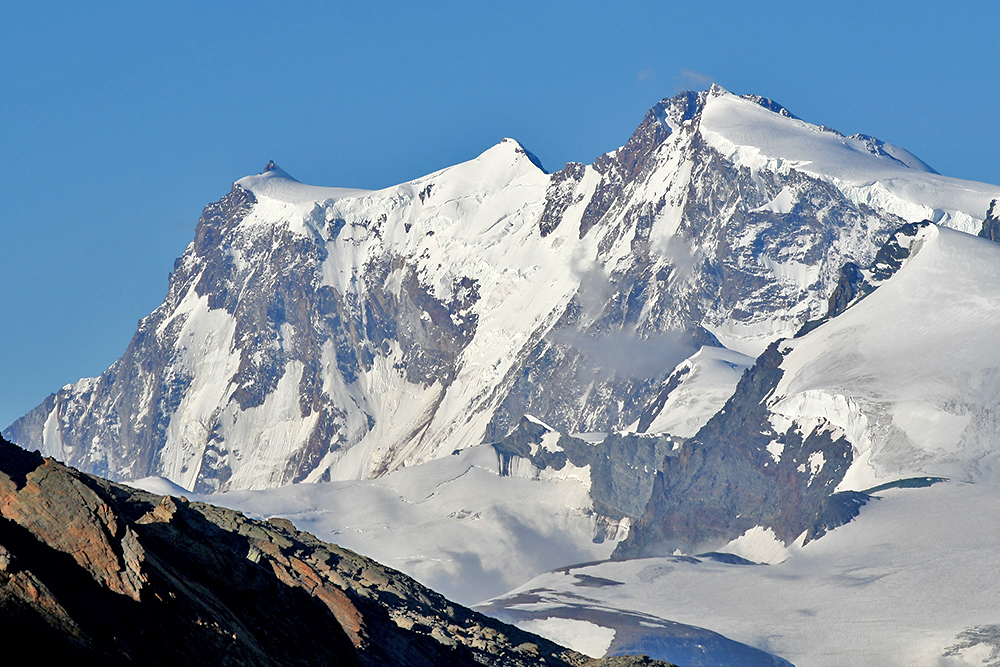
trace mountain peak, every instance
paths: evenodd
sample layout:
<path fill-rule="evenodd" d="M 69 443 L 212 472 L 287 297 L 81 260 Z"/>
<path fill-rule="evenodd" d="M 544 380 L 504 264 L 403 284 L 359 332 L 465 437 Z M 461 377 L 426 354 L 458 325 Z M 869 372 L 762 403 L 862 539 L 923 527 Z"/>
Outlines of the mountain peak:
<path fill-rule="evenodd" d="M 712 83 L 707 92 L 709 97 L 720 97 L 726 95 L 732 95 L 729 91 L 720 85 L 716 83 Z"/>
<path fill-rule="evenodd" d="M 279 166 L 272 160 L 270 160 L 261 172 L 256 176 L 266 176 L 272 178 L 280 178 L 290 180 L 296 182 L 300 182 Z"/>
<path fill-rule="evenodd" d="M 664 98 L 648 111 L 642 125 L 647 125 L 653 118 L 672 133 L 678 130 L 684 122 L 692 119 L 702 110 L 707 96 L 711 95 L 716 89 L 725 93 L 724 89 L 713 84 L 712 88 L 709 92 L 683 91 L 678 93 L 672 97 Z"/>
<path fill-rule="evenodd" d="M 338 198 L 358 196 L 369 194 L 367 190 L 313 186 L 302 183 L 271 160 L 260 173 L 246 176 L 236 181 L 235 185 L 256 195 L 290 203 L 304 204 Z"/>
<path fill-rule="evenodd" d="M 505 147 L 513 150 L 516 155 L 523 155 L 534 165 L 540 170 L 545 173 L 549 173 L 543 166 L 539 158 L 524 147 L 520 142 L 513 138 L 505 137 L 498 143 L 496 147 Z"/>

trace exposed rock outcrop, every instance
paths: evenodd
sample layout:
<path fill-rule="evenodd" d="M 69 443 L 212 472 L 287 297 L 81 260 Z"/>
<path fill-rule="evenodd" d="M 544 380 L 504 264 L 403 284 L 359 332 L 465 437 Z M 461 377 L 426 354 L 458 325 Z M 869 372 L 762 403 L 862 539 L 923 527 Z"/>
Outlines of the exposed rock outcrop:
<path fill-rule="evenodd" d="M 1000 210 L 996 209 L 997 200 L 992 200 L 988 209 L 986 217 L 983 222 L 982 228 L 978 234 L 981 237 L 996 243 L 1000 243 Z"/>
<path fill-rule="evenodd" d="M 558 432 L 533 418 L 525 417 L 509 436 L 492 445 L 498 454 L 500 472 L 504 475 L 512 475 L 518 460 L 528 461 L 538 474 L 561 471 L 568 465 L 588 470 L 590 484 L 590 496 L 599 519 L 595 542 L 616 538 L 618 528 L 641 515 L 652 492 L 655 472 L 662 461 L 683 440 L 667 434 L 650 435 L 638 433 L 609 433 L 598 442 L 590 442 Z"/>
<path fill-rule="evenodd" d="M 298 530 L 287 520 L 254 521 L 234 511 L 169 496 L 158 496 L 95 478 L 0 440 L 0 634 L 7 650 L 43 645 L 49 659 L 97 664 L 179 665 L 184 664 L 254 665 L 331 664 L 358 665 L 666 665 L 643 658 L 607 663 L 592 659 L 452 603 L 404 575 Z"/>
<path fill-rule="evenodd" d="M 840 432 L 821 419 L 807 431 L 791 425 L 779 430 L 771 420 L 766 401 L 782 377 L 780 342 L 769 347 L 742 379 L 730 401 L 674 456 L 665 457 L 653 484 L 649 502 L 627 539 L 617 546 L 614 557 L 628 558 L 669 553 L 677 549 L 687 553 L 718 548 L 757 526 L 769 529 L 786 545 L 821 522 L 827 502 L 853 460 L 852 446 Z"/>

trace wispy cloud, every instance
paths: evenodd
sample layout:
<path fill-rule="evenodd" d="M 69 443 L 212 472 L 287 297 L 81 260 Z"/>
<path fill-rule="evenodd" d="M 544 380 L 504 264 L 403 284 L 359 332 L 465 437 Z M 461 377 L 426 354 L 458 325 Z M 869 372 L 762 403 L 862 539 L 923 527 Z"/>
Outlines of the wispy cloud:
<path fill-rule="evenodd" d="M 655 71 L 650 68 L 645 68 L 637 73 L 636 80 L 637 83 L 641 83 L 648 80 L 655 78 L 656 74 Z"/>
<path fill-rule="evenodd" d="M 670 282 L 685 281 L 699 261 L 697 249 L 678 233 L 668 237 L 665 241 L 661 240 L 656 243 L 654 247 L 663 255 L 670 260 L 671 265 Z"/>
<path fill-rule="evenodd" d="M 597 367 L 605 373 L 638 378 L 650 378 L 669 373 L 675 366 L 699 349 L 690 334 L 672 331 L 656 333 L 644 338 L 632 332 L 620 330 L 593 336 L 568 328 L 552 332 L 551 337 L 558 342 L 569 345 L 580 351 Z"/>
<path fill-rule="evenodd" d="M 716 82 L 715 81 L 714 77 L 690 70 L 684 69 L 680 73 L 681 78 L 684 83 L 684 87 L 686 87 L 690 84 L 694 84 L 695 87 L 707 87 Z"/>
<path fill-rule="evenodd" d="M 612 287 L 609 278 L 598 264 L 582 261 L 572 264 L 571 269 L 580 281 L 580 285 L 577 294 L 582 310 L 581 314 L 584 321 L 592 321 L 601 315 L 611 295 Z"/>

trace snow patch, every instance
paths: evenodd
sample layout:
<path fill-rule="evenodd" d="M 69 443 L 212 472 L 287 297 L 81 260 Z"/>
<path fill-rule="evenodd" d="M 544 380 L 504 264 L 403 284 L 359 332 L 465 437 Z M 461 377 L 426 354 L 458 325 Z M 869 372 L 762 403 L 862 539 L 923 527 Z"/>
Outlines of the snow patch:
<path fill-rule="evenodd" d="M 784 443 L 773 439 L 766 447 L 767 450 L 775 463 L 779 463 L 785 446 Z"/>
<path fill-rule="evenodd" d="M 784 562 L 789 556 L 789 551 L 785 544 L 778 539 L 772 528 L 759 526 L 755 526 L 745 532 L 739 537 L 729 543 L 719 551 L 731 553 L 756 563 L 774 564 Z"/>
<path fill-rule="evenodd" d="M 782 215 L 790 213 L 794 206 L 794 194 L 791 188 L 786 186 L 769 202 L 762 206 L 751 210 L 756 211 L 770 211 Z"/>
<path fill-rule="evenodd" d="M 168 495 L 176 497 L 185 496 L 188 494 L 188 490 L 163 477 L 155 476 L 151 476 L 128 482 L 129 486 L 143 490 L 154 494 L 167 496 Z"/>
<path fill-rule="evenodd" d="M 825 464 L 825 458 L 823 452 L 817 451 L 810 454 L 807 460 L 809 468 L 810 476 L 807 484 L 811 484 L 816 475 L 822 470 Z"/>
<path fill-rule="evenodd" d="M 544 637 L 569 648 L 594 658 L 603 657 L 610 647 L 616 633 L 614 629 L 605 627 L 589 622 L 580 620 L 554 617 L 517 622 L 515 625 L 521 629 Z"/>

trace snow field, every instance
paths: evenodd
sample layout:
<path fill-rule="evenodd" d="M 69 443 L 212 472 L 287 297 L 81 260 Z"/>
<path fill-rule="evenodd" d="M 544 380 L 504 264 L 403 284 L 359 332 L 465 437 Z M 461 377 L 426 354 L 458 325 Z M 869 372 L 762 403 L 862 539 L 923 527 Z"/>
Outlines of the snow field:
<path fill-rule="evenodd" d="M 925 489 L 890 490 L 864 508 L 861 518 L 804 547 L 792 546 L 785 561 L 770 565 L 732 565 L 706 560 L 696 564 L 669 557 L 603 563 L 543 574 L 506 595 L 513 601 L 518 592 L 542 589 L 549 606 L 589 606 L 634 611 L 713 630 L 735 640 L 774 653 L 801 667 L 840 667 L 848 664 L 863 667 L 928 667 L 982 664 L 955 658 L 952 663 L 941 658 L 946 648 L 957 643 L 956 634 L 970 627 L 997 624 L 996 608 L 1000 600 L 1000 528 L 994 518 L 1000 510 L 1000 494 L 995 486 L 945 483 Z M 616 581 L 621 585 L 582 589 L 575 585 L 576 574 Z M 537 631 L 553 639 L 560 635 L 539 625 Z"/>

